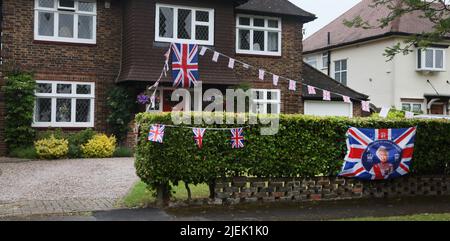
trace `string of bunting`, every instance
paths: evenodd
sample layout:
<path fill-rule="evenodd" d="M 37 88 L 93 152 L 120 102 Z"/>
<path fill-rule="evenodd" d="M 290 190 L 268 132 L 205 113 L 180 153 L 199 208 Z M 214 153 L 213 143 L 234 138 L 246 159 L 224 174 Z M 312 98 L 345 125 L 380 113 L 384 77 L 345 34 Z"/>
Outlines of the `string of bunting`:
<path fill-rule="evenodd" d="M 193 138 L 198 148 L 201 149 L 203 146 L 203 140 L 207 130 L 224 131 L 231 131 L 231 147 L 234 149 L 239 149 L 244 148 L 244 127 L 228 128 L 204 128 L 188 127 L 169 125 L 155 124 L 151 126 L 148 137 L 149 141 L 162 144 L 164 141 L 164 137 L 166 128 L 177 128 L 192 129 L 193 134 Z"/>
<path fill-rule="evenodd" d="M 362 110 L 366 112 L 370 112 L 370 102 L 362 99 L 353 98 L 343 95 L 339 93 L 328 90 L 304 83 L 304 79 L 300 82 L 271 72 L 264 69 L 259 68 L 244 62 L 233 58 L 220 52 L 211 49 L 207 47 L 202 47 L 200 51 L 200 56 L 204 56 L 208 50 L 213 52 L 212 62 L 218 62 L 221 55 L 229 60 L 228 68 L 233 69 L 235 68 L 236 62 L 240 64 L 246 69 L 252 68 L 258 70 L 258 77 L 261 81 L 265 81 L 266 75 L 272 75 L 273 86 L 278 86 L 280 79 L 288 80 L 289 86 L 289 90 L 296 91 L 297 82 L 308 88 L 308 94 L 317 94 L 317 90 L 322 91 L 323 95 L 323 100 L 327 101 L 331 101 L 331 93 L 342 97 L 344 102 L 351 103 L 351 99 L 362 102 L 361 103 Z"/>

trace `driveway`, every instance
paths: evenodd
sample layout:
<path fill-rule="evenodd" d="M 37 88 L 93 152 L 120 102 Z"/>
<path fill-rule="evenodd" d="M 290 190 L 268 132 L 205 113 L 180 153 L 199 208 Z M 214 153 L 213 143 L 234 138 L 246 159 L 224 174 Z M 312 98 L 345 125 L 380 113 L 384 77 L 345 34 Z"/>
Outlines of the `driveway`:
<path fill-rule="evenodd" d="M 7 161 L 0 162 L 0 216 L 22 214 L 49 213 L 102 210 L 112 209 L 117 200 L 124 196 L 138 179 L 135 173 L 134 158 L 112 158 L 110 159 L 81 159 L 46 161 Z"/>

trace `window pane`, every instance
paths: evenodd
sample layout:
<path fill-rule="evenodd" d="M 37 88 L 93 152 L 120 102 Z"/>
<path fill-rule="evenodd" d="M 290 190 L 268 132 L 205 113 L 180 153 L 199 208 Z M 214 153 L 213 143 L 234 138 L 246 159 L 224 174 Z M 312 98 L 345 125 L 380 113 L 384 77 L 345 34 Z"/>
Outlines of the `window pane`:
<path fill-rule="evenodd" d="M 417 54 L 418 62 L 418 69 L 421 69 L 422 68 L 422 64 L 421 61 L 422 63 L 422 58 L 421 53 L 422 53 L 420 49 L 418 49 L 418 56 Z"/>
<path fill-rule="evenodd" d="M 90 105 L 91 101 L 90 99 L 77 99 L 76 102 L 76 122 L 90 122 L 91 104 Z"/>
<path fill-rule="evenodd" d="M 239 49 L 244 50 L 250 50 L 250 30 L 239 30 L 239 44 L 238 42 Z"/>
<path fill-rule="evenodd" d="M 57 84 L 57 93 L 60 94 L 71 94 L 72 92 L 72 85 L 70 84 Z"/>
<path fill-rule="evenodd" d="M 278 92 L 274 91 L 268 91 L 267 96 L 267 100 L 277 100 L 279 99 Z"/>
<path fill-rule="evenodd" d="M 39 12 L 38 20 L 39 24 L 38 29 L 38 34 L 41 36 L 53 36 L 54 34 L 54 14 L 52 13 Z"/>
<path fill-rule="evenodd" d="M 421 112 L 421 104 L 413 104 L 413 112 L 417 112 L 415 113 Z"/>
<path fill-rule="evenodd" d="M 328 54 L 326 53 L 325 52 L 322 56 L 322 68 L 328 68 Z"/>
<path fill-rule="evenodd" d="M 50 8 L 54 8 L 55 4 L 54 6 L 54 0 L 39 0 L 38 6 L 41 7 Z"/>
<path fill-rule="evenodd" d="M 74 8 L 74 0 L 59 0 L 59 6 L 61 7 L 70 8 Z"/>
<path fill-rule="evenodd" d="M 173 23 L 174 17 L 174 10 L 171 8 L 169 8 L 162 7 L 158 10 L 160 11 L 159 20 L 159 35 L 160 37 L 173 38 L 173 27 L 174 21 Z"/>
<path fill-rule="evenodd" d="M 196 26 L 196 40 L 207 40 L 205 41 L 209 40 L 209 27 L 207 26 Z"/>
<path fill-rule="evenodd" d="M 279 104 L 268 104 L 267 107 L 267 114 L 279 114 L 278 108 L 279 110 Z"/>
<path fill-rule="evenodd" d="M 273 52 L 277 52 L 279 51 L 279 47 L 278 34 L 280 33 L 276 32 L 269 32 L 268 35 L 268 51 Z"/>
<path fill-rule="evenodd" d="M 51 98 L 37 98 L 36 101 L 35 120 L 35 122 L 51 122 Z"/>
<path fill-rule="evenodd" d="M 341 76 L 339 72 L 337 73 L 335 73 L 335 80 L 339 82 L 341 81 Z"/>
<path fill-rule="evenodd" d="M 276 20 L 268 20 L 268 27 L 273 28 L 278 28 L 278 21 Z"/>
<path fill-rule="evenodd" d="M 74 15 L 70 14 L 60 14 L 59 17 L 59 35 L 60 37 L 73 38 L 74 20 Z"/>
<path fill-rule="evenodd" d="M 205 11 L 196 11 L 196 21 L 201 22 L 209 22 L 209 12 Z"/>
<path fill-rule="evenodd" d="M 239 20 L 239 24 L 242 25 L 249 26 L 250 24 L 250 18 L 242 17 L 240 17 Z"/>
<path fill-rule="evenodd" d="M 52 84 L 46 83 L 38 83 L 37 86 L 36 92 L 39 93 L 52 93 Z"/>
<path fill-rule="evenodd" d="M 264 31 L 254 31 L 253 40 L 253 50 L 256 51 L 263 51 L 265 50 L 264 41 Z"/>
<path fill-rule="evenodd" d="M 80 1 L 79 4 L 79 11 L 90 12 L 94 12 L 95 3 L 93 2 L 84 2 Z"/>
<path fill-rule="evenodd" d="M 428 68 L 433 68 L 433 50 L 426 50 L 425 53 L 425 66 Z"/>
<path fill-rule="evenodd" d="M 71 99 L 57 99 L 56 102 L 56 121 L 59 122 L 71 122 Z"/>
<path fill-rule="evenodd" d="M 93 16 L 79 16 L 78 29 L 78 37 L 84 39 L 92 39 L 93 37 Z"/>
<path fill-rule="evenodd" d="M 79 94 L 91 94 L 91 85 L 77 85 L 77 88 L 76 93 Z"/>
<path fill-rule="evenodd" d="M 406 103 L 403 103 L 402 106 L 402 110 L 405 111 L 411 111 L 411 105 Z"/>
<path fill-rule="evenodd" d="M 436 50 L 435 53 L 435 68 L 437 68 L 442 69 L 443 67 L 443 50 Z"/>
<path fill-rule="evenodd" d="M 340 71 L 341 69 L 341 61 L 335 61 L 335 71 Z"/>
<path fill-rule="evenodd" d="M 347 60 L 342 60 L 341 63 L 341 70 L 347 70 Z"/>
<path fill-rule="evenodd" d="M 255 18 L 254 20 L 254 24 L 252 25 L 259 27 L 265 27 L 265 20 L 263 19 L 259 19 Z"/>
<path fill-rule="evenodd" d="M 340 80 L 343 85 L 347 85 L 347 72 L 345 71 L 343 72 L 341 72 L 341 80 Z"/>
<path fill-rule="evenodd" d="M 180 9 L 178 11 L 178 38 L 183 39 L 191 39 L 192 17 L 192 10 Z"/>

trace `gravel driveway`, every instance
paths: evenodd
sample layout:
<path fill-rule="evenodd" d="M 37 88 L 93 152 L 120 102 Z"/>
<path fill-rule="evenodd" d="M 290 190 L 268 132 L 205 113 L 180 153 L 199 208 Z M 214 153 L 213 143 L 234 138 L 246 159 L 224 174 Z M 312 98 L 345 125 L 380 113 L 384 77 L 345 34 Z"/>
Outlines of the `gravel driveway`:
<path fill-rule="evenodd" d="M 49 161 L 36 161 L 22 162 L 0 163 L 0 203 L 7 203 L 23 201 L 44 200 L 93 199 L 116 199 L 120 198 L 126 194 L 138 178 L 135 174 L 134 159 L 130 158 L 113 158 L 109 159 L 81 159 Z"/>

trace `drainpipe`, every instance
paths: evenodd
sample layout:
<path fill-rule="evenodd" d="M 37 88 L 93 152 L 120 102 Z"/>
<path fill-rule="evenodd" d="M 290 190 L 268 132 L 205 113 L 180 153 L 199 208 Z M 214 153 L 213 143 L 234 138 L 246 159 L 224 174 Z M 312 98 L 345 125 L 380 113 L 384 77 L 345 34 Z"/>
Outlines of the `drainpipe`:
<path fill-rule="evenodd" d="M 328 76 L 331 76 L 331 50 L 328 50 L 327 55 L 328 55 L 327 68 L 327 72 Z M 331 44 L 331 34 L 329 31 L 327 34 L 327 43 L 329 47 Z"/>

